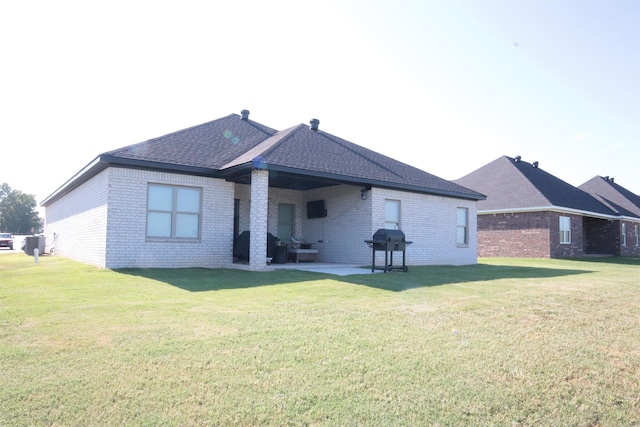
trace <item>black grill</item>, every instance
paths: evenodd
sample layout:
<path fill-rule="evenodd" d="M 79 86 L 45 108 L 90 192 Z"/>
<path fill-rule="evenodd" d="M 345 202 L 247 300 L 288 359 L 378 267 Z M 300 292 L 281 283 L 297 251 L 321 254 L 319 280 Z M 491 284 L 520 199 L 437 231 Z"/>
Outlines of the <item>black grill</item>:
<path fill-rule="evenodd" d="M 372 249 L 372 272 L 377 269 L 382 270 L 385 272 L 397 269 L 405 272 L 409 271 L 406 265 L 406 247 L 413 243 L 410 241 L 406 241 L 404 233 L 400 230 L 382 229 L 378 229 L 371 240 L 364 240 Z M 376 255 L 376 251 L 385 251 L 385 262 L 383 267 L 376 267 L 375 263 Z M 402 266 L 393 266 L 393 251 L 402 252 Z"/>

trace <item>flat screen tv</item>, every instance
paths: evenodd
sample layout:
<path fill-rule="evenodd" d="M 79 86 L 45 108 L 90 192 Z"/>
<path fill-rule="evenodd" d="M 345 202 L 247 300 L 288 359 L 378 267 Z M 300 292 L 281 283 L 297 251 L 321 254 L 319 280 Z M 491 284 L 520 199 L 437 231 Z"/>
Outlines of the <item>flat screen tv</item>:
<path fill-rule="evenodd" d="M 325 200 L 318 200 L 314 201 L 307 201 L 307 218 L 311 219 L 312 218 L 322 218 L 327 216 L 327 211 L 325 208 Z"/>

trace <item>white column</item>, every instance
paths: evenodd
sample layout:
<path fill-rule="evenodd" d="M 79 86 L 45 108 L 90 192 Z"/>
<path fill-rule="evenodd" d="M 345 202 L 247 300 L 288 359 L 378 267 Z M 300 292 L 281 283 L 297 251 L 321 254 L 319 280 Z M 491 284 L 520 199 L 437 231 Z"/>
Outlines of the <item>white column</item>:
<path fill-rule="evenodd" d="M 266 270 L 267 246 L 267 229 L 268 207 L 268 171 L 262 170 L 254 170 L 251 176 L 251 193 L 250 216 L 250 251 L 249 255 L 250 259 L 249 264 L 251 270 Z"/>

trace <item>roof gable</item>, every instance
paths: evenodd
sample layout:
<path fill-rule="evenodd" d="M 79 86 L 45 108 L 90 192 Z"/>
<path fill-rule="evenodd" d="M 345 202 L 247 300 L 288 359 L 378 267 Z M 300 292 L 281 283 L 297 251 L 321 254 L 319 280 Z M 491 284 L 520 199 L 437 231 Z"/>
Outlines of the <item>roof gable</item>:
<path fill-rule="evenodd" d="M 225 117 L 163 136 L 103 153 L 103 156 L 116 160 L 123 160 L 169 164 L 183 166 L 213 169 L 217 170 L 227 163 L 241 155 L 276 133 L 276 130 L 267 127 L 251 120 L 243 120 L 235 113 Z"/>
<path fill-rule="evenodd" d="M 575 187 L 539 168 L 537 164 L 532 164 L 517 158 L 503 156 L 464 177 L 453 181 L 487 195 L 487 199 L 478 203 L 478 210 L 493 210 L 526 209 L 546 207 L 564 208 L 614 216 L 615 213 L 584 191 Z"/>
<path fill-rule="evenodd" d="M 398 186 L 407 189 L 411 188 L 451 195 L 481 199 L 482 195 L 469 189 L 393 159 L 323 131 L 313 130 L 308 126 L 302 124 L 279 132 L 229 164 L 224 167 L 229 167 L 252 162 L 257 159 L 267 169 L 278 169 L 335 178 L 379 185 Z"/>
<path fill-rule="evenodd" d="M 597 176 L 577 187 L 587 192 L 614 211 L 622 215 L 627 216 L 640 217 L 640 197 L 616 183 L 611 179 Z"/>

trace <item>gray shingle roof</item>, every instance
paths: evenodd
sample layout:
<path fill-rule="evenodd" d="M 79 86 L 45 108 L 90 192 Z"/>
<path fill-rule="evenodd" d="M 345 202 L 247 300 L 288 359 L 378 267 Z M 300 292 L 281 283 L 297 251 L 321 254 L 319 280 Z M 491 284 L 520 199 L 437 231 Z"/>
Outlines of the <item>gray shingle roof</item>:
<path fill-rule="evenodd" d="M 454 182 L 487 195 L 487 199 L 479 202 L 478 211 L 493 210 L 526 209 L 548 207 L 564 208 L 612 216 L 617 214 L 586 192 L 569 184 L 538 167 L 533 164 L 514 158 L 503 156 L 459 179 Z"/>
<path fill-rule="evenodd" d="M 225 117 L 146 141 L 107 152 L 102 155 L 112 159 L 123 159 L 213 169 L 219 169 L 224 165 L 278 132 L 275 130 L 250 120 L 241 120 L 240 116 L 235 113 Z"/>
<path fill-rule="evenodd" d="M 622 215 L 640 218 L 640 196 L 615 183 L 612 179 L 597 176 L 577 187 L 587 192 L 614 211 Z"/>
<path fill-rule="evenodd" d="M 241 120 L 240 115 L 232 114 L 220 119 L 157 138 L 104 153 L 103 157 L 107 162 L 115 164 L 122 162 L 130 166 L 166 168 L 170 169 L 178 167 L 190 168 L 201 173 L 208 168 L 212 176 L 229 177 L 232 169 L 236 175 L 244 168 L 248 171 L 256 165 L 256 158 L 263 169 L 278 170 L 316 178 L 382 186 L 420 192 L 439 194 L 476 200 L 484 198 L 481 194 L 320 130 L 314 131 L 309 126 L 301 124 L 279 132 L 251 120 Z"/>

